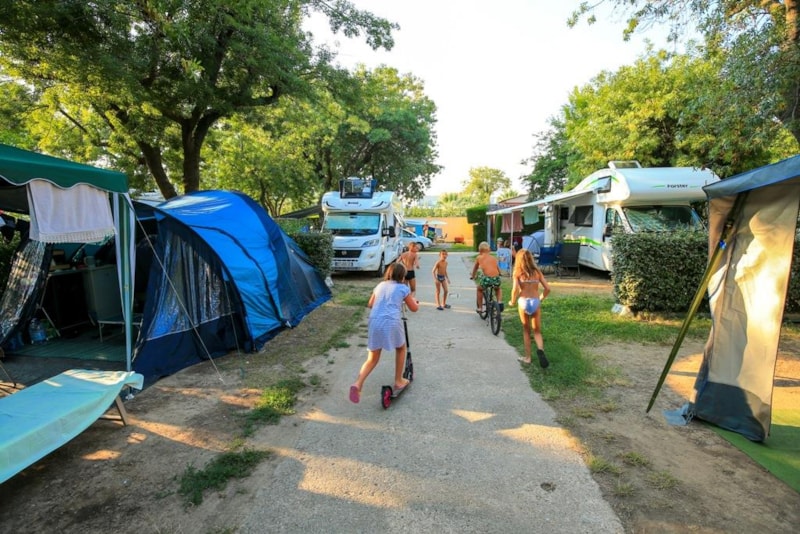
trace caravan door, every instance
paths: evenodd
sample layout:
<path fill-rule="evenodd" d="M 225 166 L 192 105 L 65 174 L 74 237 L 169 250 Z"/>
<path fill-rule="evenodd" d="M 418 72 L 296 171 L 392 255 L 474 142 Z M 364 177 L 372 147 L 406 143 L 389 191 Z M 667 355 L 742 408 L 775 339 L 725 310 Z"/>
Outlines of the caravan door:
<path fill-rule="evenodd" d="M 581 205 L 576 205 L 570 209 L 569 219 L 563 229 L 562 240 L 566 241 L 573 240 L 579 240 L 581 244 L 579 260 L 581 264 L 595 269 L 606 270 L 604 253 L 609 249 L 603 239 L 604 217 L 603 207 L 593 202 Z"/>

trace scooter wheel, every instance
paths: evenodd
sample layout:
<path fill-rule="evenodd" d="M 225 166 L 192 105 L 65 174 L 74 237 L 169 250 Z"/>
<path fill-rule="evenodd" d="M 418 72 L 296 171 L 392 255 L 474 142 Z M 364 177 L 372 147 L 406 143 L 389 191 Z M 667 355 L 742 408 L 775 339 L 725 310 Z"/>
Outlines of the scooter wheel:
<path fill-rule="evenodd" d="M 392 398 L 392 388 L 389 386 L 383 386 L 381 392 L 381 401 L 383 409 L 387 409 L 390 407 Z"/>

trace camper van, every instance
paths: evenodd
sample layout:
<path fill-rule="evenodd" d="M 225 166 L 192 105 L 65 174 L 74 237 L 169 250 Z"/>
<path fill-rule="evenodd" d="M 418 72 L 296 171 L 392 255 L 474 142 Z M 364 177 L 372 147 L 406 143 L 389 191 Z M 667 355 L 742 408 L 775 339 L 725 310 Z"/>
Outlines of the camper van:
<path fill-rule="evenodd" d="M 524 204 L 491 212 L 487 215 L 502 215 L 517 211 L 525 211 L 526 222 L 532 209 L 544 217 L 544 247 L 552 246 L 560 242 L 575 240 L 581 242 L 579 264 L 603 271 L 612 271 L 611 257 L 612 235 L 616 232 L 671 231 L 678 229 L 704 229 L 704 223 L 690 204 L 707 200 L 702 187 L 720 180 L 711 170 L 686 167 L 644 168 L 636 161 L 616 162 L 612 161 L 607 168 L 596 171 L 581 181 L 574 189 Z"/>
<path fill-rule="evenodd" d="M 377 180 L 352 177 L 340 181 L 340 190 L 323 194 L 321 207 L 324 215 L 323 230 L 328 231 L 333 235 L 333 271 L 372 271 L 377 276 L 383 276 L 386 267 L 397 259 L 402 249 L 399 232 L 401 227 L 402 205 L 395 192 L 386 191 L 376 192 Z"/>

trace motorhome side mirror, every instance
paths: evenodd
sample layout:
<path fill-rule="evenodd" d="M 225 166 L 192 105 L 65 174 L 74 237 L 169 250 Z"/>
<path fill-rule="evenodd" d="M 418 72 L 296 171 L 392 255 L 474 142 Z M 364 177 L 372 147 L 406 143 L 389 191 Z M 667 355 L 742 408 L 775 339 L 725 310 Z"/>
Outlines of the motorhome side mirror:
<path fill-rule="evenodd" d="M 388 230 L 384 230 L 389 233 L 385 235 L 387 235 L 392 238 L 396 237 L 395 227 L 389 227 Z"/>
<path fill-rule="evenodd" d="M 604 228 L 603 237 L 604 240 L 611 237 L 613 233 L 613 225 L 611 224 L 606 224 Z"/>

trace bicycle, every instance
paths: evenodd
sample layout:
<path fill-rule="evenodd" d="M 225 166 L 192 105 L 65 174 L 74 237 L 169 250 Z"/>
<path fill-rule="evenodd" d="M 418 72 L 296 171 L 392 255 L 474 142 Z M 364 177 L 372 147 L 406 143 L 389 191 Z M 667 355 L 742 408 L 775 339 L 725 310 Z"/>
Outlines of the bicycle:
<path fill-rule="evenodd" d="M 497 336 L 501 328 L 503 303 L 497 302 L 494 290 L 495 286 L 492 285 L 488 286 L 483 286 L 483 300 L 481 308 L 478 311 L 480 318 L 486 320 L 488 316 L 491 332 Z"/>

